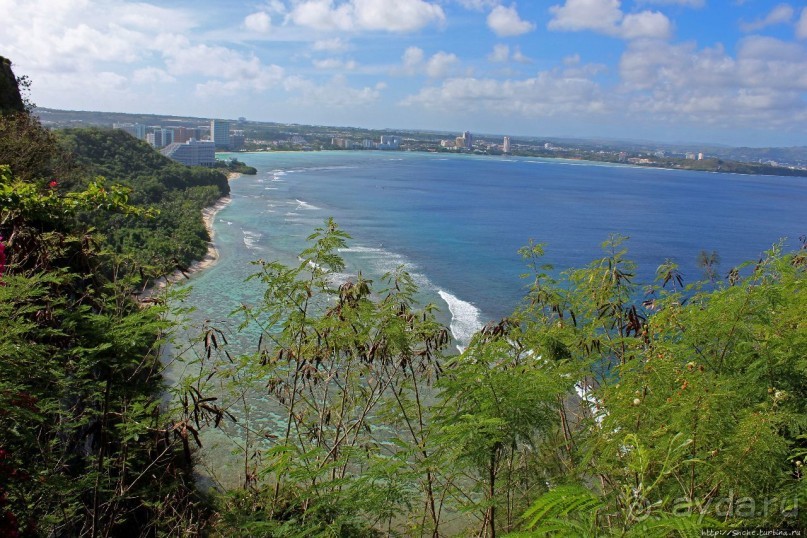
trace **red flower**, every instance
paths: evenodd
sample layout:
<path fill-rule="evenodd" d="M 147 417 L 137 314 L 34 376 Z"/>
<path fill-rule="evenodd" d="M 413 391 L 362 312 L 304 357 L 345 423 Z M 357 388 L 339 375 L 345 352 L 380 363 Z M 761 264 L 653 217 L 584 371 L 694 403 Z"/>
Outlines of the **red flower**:
<path fill-rule="evenodd" d="M 58 182 L 55 180 L 53 180 L 48 183 L 49 188 L 54 188 L 58 186 Z"/>

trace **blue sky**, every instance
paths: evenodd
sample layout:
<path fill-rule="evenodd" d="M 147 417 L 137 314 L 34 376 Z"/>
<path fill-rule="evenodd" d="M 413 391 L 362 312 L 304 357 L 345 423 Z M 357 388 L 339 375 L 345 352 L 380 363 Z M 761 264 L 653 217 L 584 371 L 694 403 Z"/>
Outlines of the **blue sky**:
<path fill-rule="evenodd" d="M 456 131 L 556 137 L 601 137 L 679 142 L 713 142 L 737 145 L 807 145 L 807 7 L 804 3 L 757 0 L 273 0 L 246 2 L 200 0 L 133 2 L 122 0 L 1 0 L 0 54 L 13 60 L 16 73 L 32 78 L 32 101 L 44 107 L 250 119 L 291 123 Z"/>

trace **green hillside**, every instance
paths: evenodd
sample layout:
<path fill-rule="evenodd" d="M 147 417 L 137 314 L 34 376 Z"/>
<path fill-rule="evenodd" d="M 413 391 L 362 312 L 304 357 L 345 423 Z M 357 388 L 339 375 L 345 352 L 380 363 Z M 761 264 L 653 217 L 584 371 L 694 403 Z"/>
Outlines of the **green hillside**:
<path fill-rule="evenodd" d="M 110 182 L 124 186 L 131 191 L 129 202 L 138 207 L 154 209 L 154 218 L 143 220 L 124 215 L 106 216 L 92 220 L 104 232 L 108 242 L 118 253 L 128 255 L 151 276 L 163 274 L 177 268 L 185 268 L 205 255 L 209 238 L 201 217 L 201 210 L 229 193 L 227 179 L 223 172 L 199 167 L 189 167 L 175 162 L 162 155 L 149 145 L 119 130 L 92 128 L 57 131 L 58 141 L 73 159 L 79 175 L 85 178 L 103 176 Z"/>

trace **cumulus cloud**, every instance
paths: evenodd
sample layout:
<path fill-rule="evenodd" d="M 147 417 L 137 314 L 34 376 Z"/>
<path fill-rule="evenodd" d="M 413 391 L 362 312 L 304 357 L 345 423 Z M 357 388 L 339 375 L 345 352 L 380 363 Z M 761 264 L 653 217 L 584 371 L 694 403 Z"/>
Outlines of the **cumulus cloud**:
<path fill-rule="evenodd" d="M 787 23 L 791 21 L 794 15 L 794 10 L 789 4 L 780 4 L 772 9 L 766 16 L 750 23 L 742 22 L 740 24 L 741 30 L 745 32 L 752 32 L 760 30 L 772 25 Z"/>
<path fill-rule="evenodd" d="M 535 77 L 517 80 L 513 79 L 503 80 L 467 77 L 446 79 L 441 85 L 426 87 L 416 94 L 408 96 L 401 102 L 401 106 L 420 107 L 436 110 L 456 110 L 493 113 L 500 115 L 528 117 L 543 117 L 559 115 L 576 116 L 604 113 L 608 111 L 607 101 L 604 97 L 600 87 L 592 80 L 575 76 L 570 76 L 563 70 L 539 72 Z"/>
<path fill-rule="evenodd" d="M 510 50 L 508 45 L 504 44 L 495 44 L 493 50 L 488 56 L 488 60 L 495 63 L 500 63 L 507 62 L 510 57 Z"/>
<path fill-rule="evenodd" d="M 488 27 L 497 35 L 501 37 L 521 35 L 530 32 L 535 29 L 535 24 L 531 22 L 521 19 L 516 9 L 515 5 L 508 7 L 501 5 L 497 5 L 491 12 L 487 18 Z"/>
<path fill-rule="evenodd" d="M 672 23 L 663 13 L 651 11 L 644 11 L 625 15 L 622 10 L 620 0 L 566 0 L 564 4 L 551 6 L 549 9 L 553 16 L 548 25 L 549 30 L 564 31 L 578 31 L 589 30 L 615 37 L 626 39 L 648 38 L 653 39 L 668 39 L 672 32 Z"/>
<path fill-rule="evenodd" d="M 436 53 L 427 59 L 423 50 L 419 47 L 411 46 L 405 50 L 401 60 L 401 66 L 393 70 L 393 74 L 397 74 L 413 76 L 414 75 L 425 74 L 431 78 L 442 78 L 454 73 L 459 66 L 460 60 L 455 54 L 442 51 Z"/>
<path fill-rule="evenodd" d="M 288 15 L 288 19 L 295 24 L 319 30 L 364 31 L 381 31 L 403 33 L 416 31 L 432 23 L 442 23 L 445 19 L 445 13 L 439 5 L 422 0 L 398 0 L 391 2 L 384 0 L 349 0 L 338 4 L 331 0 L 304 0 L 294 6 Z"/>
<path fill-rule="evenodd" d="M 402 57 L 402 73 L 408 75 L 415 75 L 421 67 L 424 59 L 424 51 L 418 47 L 412 46 L 406 49 Z"/>
<path fill-rule="evenodd" d="M 268 32 L 271 27 L 271 17 L 265 12 L 257 12 L 249 15 L 244 19 L 244 26 L 249 30 L 262 33 Z"/>
<path fill-rule="evenodd" d="M 284 83 L 284 89 L 293 95 L 292 101 L 297 104 L 305 106 L 325 106 L 342 108 L 351 107 L 362 107 L 379 100 L 382 91 L 386 86 L 382 83 L 378 84 L 373 87 L 367 86 L 359 88 L 351 87 L 344 76 L 338 75 L 333 77 L 324 84 L 318 84 L 308 79 L 296 76 L 289 77 Z"/>
<path fill-rule="evenodd" d="M 804 93 L 807 89 L 807 50 L 800 45 L 762 36 L 753 36 L 741 41 L 736 57 L 730 56 L 721 46 L 699 49 L 692 43 L 678 44 L 638 41 L 630 44 L 621 59 L 620 70 L 625 92 L 632 95 L 627 107 L 637 113 L 651 114 L 659 119 L 675 121 L 686 119 L 728 126 L 751 125 L 760 122 L 770 125 L 792 125 L 807 118 L 807 103 L 804 99 Z"/>
<path fill-rule="evenodd" d="M 456 67 L 459 63 L 458 57 L 454 54 L 440 51 L 433 55 L 426 64 L 426 72 L 429 77 L 434 78 L 442 78 L 448 76 Z"/>
<path fill-rule="evenodd" d="M 14 61 L 16 73 L 28 75 L 33 80 L 32 99 L 42 105 L 90 109 L 120 109 L 121 103 L 135 103 L 138 95 L 135 85 L 148 86 L 156 80 L 169 84 L 173 79 L 159 65 L 149 69 L 150 60 L 161 57 L 161 44 L 173 42 L 177 34 L 191 31 L 196 25 L 195 15 L 182 9 L 166 8 L 144 3 L 131 4 L 120 0 L 105 0 L 97 3 L 86 0 L 0 0 L 0 12 L 12 15 L 3 18 L 0 34 L 0 52 Z"/>
<path fill-rule="evenodd" d="M 512 54 L 508 45 L 504 44 L 495 44 L 493 50 L 487 57 L 490 62 L 497 63 L 505 63 L 511 61 L 522 63 L 529 63 L 531 60 L 522 53 L 520 47 L 514 47 Z"/>

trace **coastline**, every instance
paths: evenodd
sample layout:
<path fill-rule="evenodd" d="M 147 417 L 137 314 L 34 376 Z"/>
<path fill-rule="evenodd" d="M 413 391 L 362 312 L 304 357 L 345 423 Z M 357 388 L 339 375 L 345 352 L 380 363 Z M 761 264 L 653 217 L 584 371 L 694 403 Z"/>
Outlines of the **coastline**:
<path fill-rule="evenodd" d="M 219 260 L 219 253 L 215 243 L 214 230 L 213 226 L 216 214 L 231 203 L 231 199 L 228 194 L 227 196 L 220 197 L 214 205 L 204 208 L 201 213 L 202 219 L 209 236 L 208 248 L 206 255 L 201 259 L 194 262 L 186 271 L 176 270 L 169 275 L 165 275 L 157 279 L 147 288 L 140 295 L 139 300 L 142 302 L 150 297 L 156 292 L 169 285 L 188 278 L 193 274 L 204 270 L 214 265 Z M 227 174 L 228 182 L 239 178 L 243 174 L 235 172 L 231 172 Z"/>

